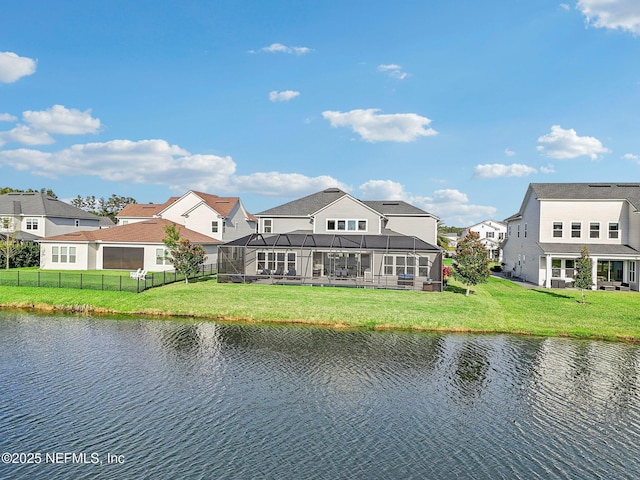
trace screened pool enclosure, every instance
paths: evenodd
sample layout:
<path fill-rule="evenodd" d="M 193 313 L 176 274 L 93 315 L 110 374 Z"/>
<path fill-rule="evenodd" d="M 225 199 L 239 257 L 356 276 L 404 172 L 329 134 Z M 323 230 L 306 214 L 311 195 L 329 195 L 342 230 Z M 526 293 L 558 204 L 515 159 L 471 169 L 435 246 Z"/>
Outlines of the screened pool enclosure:
<path fill-rule="evenodd" d="M 415 237 L 394 234 L 382 235 L 342 235 L 299 233 L 266 235 L 254 234 L 236 240 L 219 247 L 218 262 L 218 282 L 241 283 L 293 284 L 371 288 L 385 288 L 442 291 L 442 250 Z"/>

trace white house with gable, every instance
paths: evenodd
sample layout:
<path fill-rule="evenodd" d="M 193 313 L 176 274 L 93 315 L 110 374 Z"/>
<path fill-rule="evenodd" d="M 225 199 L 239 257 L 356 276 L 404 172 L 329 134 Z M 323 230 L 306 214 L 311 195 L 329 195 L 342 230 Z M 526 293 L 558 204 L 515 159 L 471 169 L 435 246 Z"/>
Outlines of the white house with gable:
<path fill-rule="evenodd" d="M 480 241 L 488 252 L 490 260 L 496 262 L 502 262 L 503 254 L 502 256 L 501 242 L 506 238 L 507 226 L 505 223 L 492 220 L 485 220 L 469 227 L 463 232 L 462 237 L 463 238 L 471 231 L 478 233 Z"/>
<path fill-rule="evenodd" d="M 519 211 L 507 219 L 507 240 L 503 243 L 505 271 L 513 275 L 547 288 L 569 286 L 574 282 L 576 262 L 582 249 L 586 245 L 592 261 L 593 288 L 631 290 L 639 291 L 638 264 L 640 260 L 640 183 L 531 183 L 528 188 Z"/>

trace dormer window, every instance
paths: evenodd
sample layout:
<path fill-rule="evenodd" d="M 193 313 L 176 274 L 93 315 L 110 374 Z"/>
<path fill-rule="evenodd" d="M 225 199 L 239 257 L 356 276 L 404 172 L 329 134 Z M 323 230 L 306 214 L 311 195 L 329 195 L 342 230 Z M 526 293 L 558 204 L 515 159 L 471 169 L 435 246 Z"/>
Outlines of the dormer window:
<path fill-rule="evenodd" d="M 272 233 L 272 219 L 264 219 L 263 222 L 263 233 Z"/>
<path fill-rule="evenodd" d="M 219 231 L 219 222 L 217 221 L 212 221 L 211 224 L 211 229 L 212 233 L 218 233 Z"/>
<path fill-rule="evenodd" d="M 27 218 L 26 221 L 26 230 L 38 230 L 38 219 L 36 218 Z"/>

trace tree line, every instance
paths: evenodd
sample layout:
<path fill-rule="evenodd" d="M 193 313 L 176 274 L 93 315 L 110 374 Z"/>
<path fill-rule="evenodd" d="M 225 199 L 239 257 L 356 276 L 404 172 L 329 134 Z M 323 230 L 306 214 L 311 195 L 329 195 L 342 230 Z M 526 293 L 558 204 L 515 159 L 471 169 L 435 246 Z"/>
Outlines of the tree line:
<path fill-rule="evenodd" d="M 87 212 L 100 216 L 108 217 L 115 222 L 115 217 L 127 204 L 137 204 L 136 198 L 113 194 L 109 198 L 90 196 L 83 197 L 79 195 L 69 202 L 70 204 Z M 58 197 L 52 189 L 42 188 L 38 190 L 32 189 L 22 190 L 9 187 L 0 187 L 0 195 L 14 192 L 29 193 L 33 192 L 38 193 L 42 193 L 50 197 L 58 199 Z"/>

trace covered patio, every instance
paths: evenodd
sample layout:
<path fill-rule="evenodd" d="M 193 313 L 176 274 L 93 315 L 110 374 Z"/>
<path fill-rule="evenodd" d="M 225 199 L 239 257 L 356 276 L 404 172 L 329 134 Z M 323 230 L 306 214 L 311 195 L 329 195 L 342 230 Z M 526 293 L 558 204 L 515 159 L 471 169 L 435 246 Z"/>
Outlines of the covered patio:
<path fill-rule="evenodd" d="M 253 234 L 225 244 L 219 247 L 218 264 L 218 282 L 280 284 L 369 288 L 410 289 L 416 290 L 442 291 L 442 250 L 415 237 L 394 234 L 372 235 L 347 235 L 315 234 L 308 232 L 292 232 L 294 233 L 268 235 Z"/>

